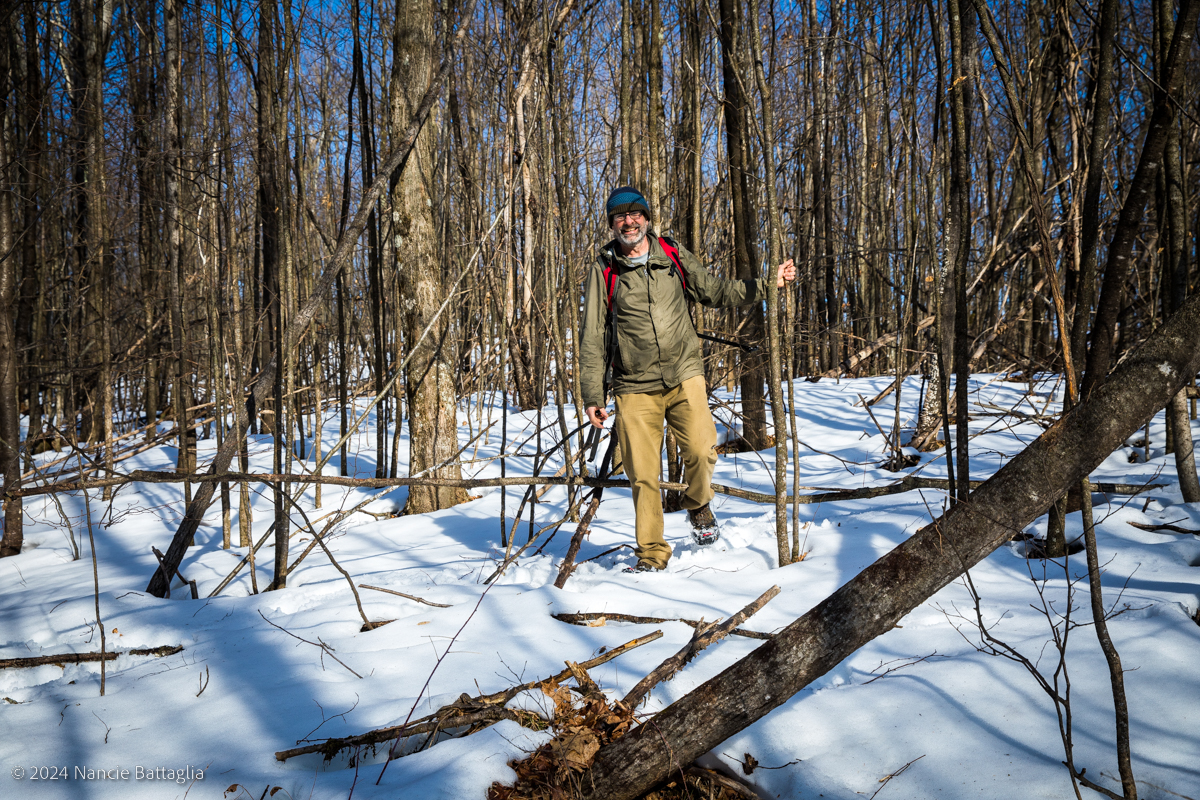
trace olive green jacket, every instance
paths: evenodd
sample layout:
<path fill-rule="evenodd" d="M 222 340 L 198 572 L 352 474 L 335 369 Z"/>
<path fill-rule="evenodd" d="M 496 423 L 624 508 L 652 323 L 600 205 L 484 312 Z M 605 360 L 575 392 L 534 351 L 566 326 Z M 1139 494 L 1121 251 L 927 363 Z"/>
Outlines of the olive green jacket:
<path fill-rule="evenodd" d="M 703 374 L 702 348 L 689 315 L 682 282 L 671 272 L 672 263 L 655 236 L 649 236 L 650 250 L 646 266 L 635 265 L 625 258 L 614 240 L 604 247 L 589 269 L 584 286 L 584 303 L 578 365 L 584 407 L 605 405 L 603 381 L 606 368 L 608 303 L 603 274 L 608 251 L 620 274 L 612 295 L 615 306 L 618 351 L 612 389 L 615 395 L 650 392 L 676 387 L 688 378 Z M 737 306 L 764 300 L 767 292 L 766 280 L 726 280 L 710 275 L 696 257 L 680 245 L 678 254 L 686 275 L 687 297 L 709 307 Z"/>

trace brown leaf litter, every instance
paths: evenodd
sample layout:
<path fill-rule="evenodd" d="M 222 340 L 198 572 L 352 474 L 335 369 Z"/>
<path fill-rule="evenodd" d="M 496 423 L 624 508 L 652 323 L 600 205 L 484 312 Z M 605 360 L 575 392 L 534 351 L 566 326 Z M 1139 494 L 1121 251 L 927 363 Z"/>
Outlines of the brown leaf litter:
<path fill-rule="evenodd" d="M 578 687 L 565 686 L 551 680 L 540 685 L 541 690 L 554 704 L 552 730 L 554 738 L 525 758 L 509 763 L 519 777 L 513 787 L 494 782 L 488 791 L 488 800 L 573 800 L 581 795 L 582 779 L 601 747 L 623 736 L 635 725 L 634 711 L 620 701 L 610 703 L 584 670 L 569 662 Z M 741 800 L 756 797 L 750 790 L 717 773 L 692 767 L 674 779 L 642 796 L 642 800 Z"/>

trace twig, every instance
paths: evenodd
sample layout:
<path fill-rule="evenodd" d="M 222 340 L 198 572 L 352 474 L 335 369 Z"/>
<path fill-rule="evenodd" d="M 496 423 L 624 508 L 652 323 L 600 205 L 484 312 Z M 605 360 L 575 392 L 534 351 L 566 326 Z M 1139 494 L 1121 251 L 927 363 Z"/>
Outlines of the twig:
<path fill-rule="evenodd" d="M 754 792 L 738 781 L 718 772 L 693 765 L 685 771 L 685 775 L 694 779 L 698 778 L 715 784 L 725 790 L 733 793 L 738 797 L 748 800 L 758 800 L 759 796 Z"/>
<path fill-rule="evenodd" d="M 884 438 L 887 446 L 889 450 L 898 449 L 893 447 L 891 438 L 883 429 L 874 415 L 870 405 L 862 395 L 858 393 L 858 396 L 873 423 L 877 429 Z"/>
<path fill-rule="evenodd" d="M 284 497 L 302 516 L 308 530 L 314 532 L 314 539 L 321 547 L 336 570 L 347 580 L 355 600 L 357 609 L 363 621 L 363 631 L 370 630 L 377 626 L 366 615 L 357 589 L 350 575 L 336 560 L 324 541 L 324 533 L 329 530 L 329 526 L 320 534 L 316 534 L 313 525 L 309 520 L 306 513 L 295 501 L 287 491 L 280 491 L 280 495 Z"/>
<path fill-rule="evenodd" d="M 106 724 L 102 718 L 101 718 L 93 711 L 93 716 L 105 727 L 106 731 L 104 739 L 104 743 L 107 744 L 111 731 L 111 727 Z"/>
<path fill-rule="evenodd" d="M 483 583 L 490 584 L 498 578 L 503 575 L 509 565 L 515 563 L 522 554 L 539 539 L 543 532 L 551 528 L 555 529 L 547 540 L 548 544 L 560 527 L 575 513 L 582 502 L 582 494 L 568 509 L 567 513 L 560 519 L 542 526 L 514 553 L 508 554 L 502 562 Z M 534 555 L 539 554 L 546 544 L 543 544 Z M 512 542 L 512 533 L 508 541 Z"/>
<path fill-rule="evenodd" d="M 90 545 L 94 584 L 94 599 L 97 624 L 100 630 L 101 664 L 100 675 L 100 696 L 104 697 L 106 686 L 106 660 L 104 656 L 106 649 L 106 635 L 100 609 L 98 569 L 98 560 L 95 546 L 90 501 L 86 489 L 83 493 L 83 501 Z M 80 456 L 80 469 L 82 472 L 82 456 Z"/>
<path fill-rule="evenodd" d="M 906 660 L 902 659 L 904 663 L 891 667 L 862 684 L 867 685 L 892 673 L 936 657 L 939 658 L 949 658 L 949 656 L 939 654 L 936 650 L 932 653 L 921 657 Z M 879 666 L 883 666 L 882 662 Z"/>
<path fill-rule="evenodd" d="M 622 544 L 604 551 L 597 555 L 587 559 L 580 563 L 586 563 L 597 560 L 602 557 L 623 549 L 635 550 L 634 545 Z"/>
<path fill-rule="evenodd" d="M 176 567 L 170 571 L 174 577 L 178 577 L 184 584 L 190 587 L 192 599 L 199 599 L 197 585 L 195 580 L 189 581 Z M 159 563 L 161 569 L 165 574 L 167 571 L 163 554 L 153 544 L 151 548 Z M 166 577 L 166 598 L 170 598 L 170 582 L 173 576 L 169 573 Z"/>
<path fill-rule="evenodd" d="M 1109 634 L 1103 604 L 1100 570 L 1090 495 L 1084 498 L 1082 511 L 1086 557 L 1094 630 L 1109 668 L 1111 688 L 1114 704 L 1117 758 L 1124 796 L 1128 798 L 1136 797 L 1136 785 L 1131 763 L 1129 727 L 1129 715 L 1120 656 Z M 1084 780 L 1080 772 L 1080 781 L 1091 788 L 1096 788 Z M 1087 478 L 1083 477 L 1081 489 L 1088 486 Z"/>
<path fill-rule="evenodd" d="M 235 567 L 207 597 L 212 598 L 219 594 L 240 572 L 243 567 L 248 563 L 252 563 L 254 554 L 261 548 L 268 538 L 273 532 L 276 524 L 273 522 L 257 543 L 253 545 Z"/>
<path fill-rule="evenodd" d="M 432 602 L 419 597 L 407 594 L 390 589 L 370 585 L 362 584 L 359 588 L 374 590 L 398 596 L 427 605 L 440 608 L 447 608 L 454 607 L 450 604 L 444 604 Z"/>
<path fill-rule="evenodd" d="M 332 511 L 318 518 L 313 522 L 320 521 L 329 517 L 333 517 L 322 530 L 320 535 L 324 536 L 331 532 L 334 526 L 356 513 L 362 512 L 379 519 L 378 515 L 372 512 L 366 512 L 365 507 L 390 493 L 385 491 L 361 501 L 351 508 L 338 511 Z M 315 539 L 318 534 L 310 529 L 296 530 L 293 535 L 297 535 L 304 532 L 312 533 L 314 539 L 306 548 L 288 567 L 288 574 L 292 573 L 295 569 L 311 552 L 317 545 Z"/>
<path fill-rule="evenodd" d="M 722 755 L 740 765 L 744 773 L 748 775 L 753 773 L 755 769 L 772 770 L 777 770 L 785 768 L 801 762 L 801 759 L 797 759 L 778 766 L 765 766 L 761 764 L 749 753 L 745 753 L 745 760 L 740 760 L 727 753 L 723 753 Z"/>
<path fill-rule="evenodd" d="M 199 690 L 195 696 L 198 697 L 203 694 L 209 684 L 210 676 L 209 667 L 205 666 L 205 675 L 199 679 Z"/>
<path fill-rule="evenodd" d="M 267 623 L 302 642 L 318 647 L 332 658 L 361 680 L 362 676 L 339 659 L 333 653 L 333 649 L 328 645 L 321 641 L 313 642 L 298 636 L 273 622 L 264 616 L 261 611 L 258 611 L 259 616 L 263 618 Z"/>
<path fill-rule="evenodd" d="M 451 650 L 459 637 L 473 618 L 491 588 L 490 584 L 480 595 L 475 606 L 459 628 L 435 663 L 409 711 L 404 724 L 400 726 L 398 733 L 389 749 L 387 757 L 376 781 L 376 786 L 380 783 L 389 763 L 395 756 L 396 749 L 417 706 L 427 690 L 435 673 Z"/>
<path fill-rule="evenodd" d="M 1143 531 L 1154 532 L 1169 532 L 1187 535 L 1200 535 L 1200 530 L 1187 529 L 1173 524 L 1164 524 L 1154 525 L 1128 521 L 1128 524 Z"/>
<path fill-rule="evenodd" d="M 622 621 L 637 624 L 660 624 L 670 622 L 680 622 L 695 629 L 705 624 L 702 620 L 698 621 L 680 618 L 659 618 L 607 612 L 579 612 L 577 613 L 554 613 L 552 617 L 565 623 L 590 627 L 589 622 L 600 620 Z M 768 640 L 775 638 L 773 634 L 737 628 L 729 632 L 732 635 L 761 640 Z"/>
<path fill-rule="evenodd" d="M 882 785 L 871 795 L 871 800 L 882 791 L 893 778 L 897 777 L 903 773 L 914 763 L 925 757 L 926 753 L 909 762 L 893 773 L 887 775 L 879 781 Z"/>

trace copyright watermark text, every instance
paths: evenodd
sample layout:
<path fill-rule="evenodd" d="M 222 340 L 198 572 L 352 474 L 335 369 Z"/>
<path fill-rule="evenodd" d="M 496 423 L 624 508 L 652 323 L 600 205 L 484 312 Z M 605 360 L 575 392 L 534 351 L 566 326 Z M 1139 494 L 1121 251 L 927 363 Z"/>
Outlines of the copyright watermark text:
<path fill-rule="evenodd" d="M 115 766 L 111 767 L 95 766 L 25 766 L 19 765 L 11 768 L 11 777 L 16 780 L 45 781 L 151 781 L 174 782 L 180 785 L 205 779 L 204 769 L 190 765 L 171 767 L 157 767 L 139 766 L 129 767 Z"/>

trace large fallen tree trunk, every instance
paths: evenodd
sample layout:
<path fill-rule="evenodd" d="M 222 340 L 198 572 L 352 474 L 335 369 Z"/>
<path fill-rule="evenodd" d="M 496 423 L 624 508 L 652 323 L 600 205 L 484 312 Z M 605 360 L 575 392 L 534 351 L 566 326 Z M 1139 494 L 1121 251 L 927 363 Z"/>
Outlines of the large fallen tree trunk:
<path fill-rule="evenodd" d="M 1051 427 L 962 503 L 912 536 L 756 650 L 653 717 L 653 721 L 601 749 L 583 781 L 585 797 L 622 800 L 638 796 L 776 708 L 863 645 L 891 629 L 900 619 L 1044 513 L 1052 502 L 1094 469 L 1148 418 L 1194 378 L 1200 366 L 1200 296 L 1193 296 L 1085 401 Z"/>

